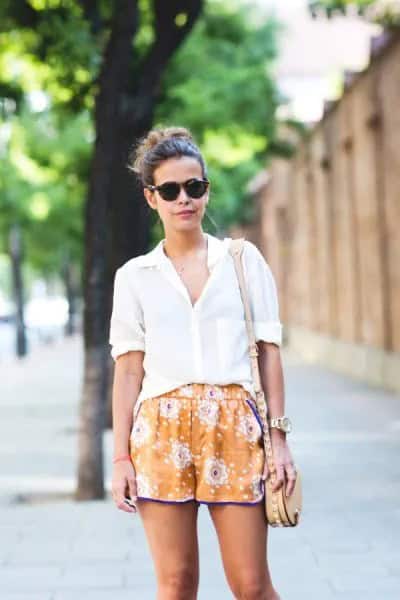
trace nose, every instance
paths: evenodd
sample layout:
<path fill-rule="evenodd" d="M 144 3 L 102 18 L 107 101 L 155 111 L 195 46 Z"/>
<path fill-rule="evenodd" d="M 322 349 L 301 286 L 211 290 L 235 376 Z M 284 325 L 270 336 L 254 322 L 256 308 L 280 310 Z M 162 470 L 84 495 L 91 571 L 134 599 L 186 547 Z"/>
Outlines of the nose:
<path fill-rule="evenodd" d="M 182 202 L 186 203 L 190 202 L 190 199 L 185 190 L 183 186 L 181 186 L 177 200 L 179 203 L 183 203 Z"/>

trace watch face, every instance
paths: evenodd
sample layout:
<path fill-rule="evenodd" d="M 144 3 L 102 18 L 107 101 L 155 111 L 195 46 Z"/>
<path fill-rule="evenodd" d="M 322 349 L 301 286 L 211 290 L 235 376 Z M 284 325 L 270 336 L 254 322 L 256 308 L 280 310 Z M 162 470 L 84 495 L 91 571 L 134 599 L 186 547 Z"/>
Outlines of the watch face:
<path fill-rule="evenodd" d="M 282 426 L 285 432 L 289 433 L 291 430 L 291 423 L 288 417 L 284 417 L 282 420 Z"/>

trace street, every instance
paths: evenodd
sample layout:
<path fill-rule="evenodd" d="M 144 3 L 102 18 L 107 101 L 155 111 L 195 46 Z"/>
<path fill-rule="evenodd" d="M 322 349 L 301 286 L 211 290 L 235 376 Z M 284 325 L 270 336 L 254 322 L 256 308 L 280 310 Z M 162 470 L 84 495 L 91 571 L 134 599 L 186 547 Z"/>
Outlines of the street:
<path fill-rule="evenodd" d="M 0 464 L 0 594 L 1 600 L 149 600 L 155 598 L 155 585 L 151 561 L 139 517 L 118 511 L 111 500 L 76 503 L 69 498 L 74 488 L 77 456 L 77 416 L 82 370 L 82 344 L 80 336 L 38 348 L 20 363 L 12 359 L 0 364 L 1 383 Z M 282 350 L 286 389 L 286 413 L 292 418 L 294 429 L 287 439 L 303 477 L 304 509 L 301 524 L 296 528 L 269 529 L 269 555 L 273 581 L 283 600 L 398 600 L 400 593 L 400 397 L 313 365 L 303 364 L 287 350 Z M 225 582 L 216 539 L 205 505 L 199 510 L 200 560 L 200 600 L 227 600 L 233 598 Z M 110 431 L 104 437 L 107 484 L 110 488 L 112 440 Z"/>

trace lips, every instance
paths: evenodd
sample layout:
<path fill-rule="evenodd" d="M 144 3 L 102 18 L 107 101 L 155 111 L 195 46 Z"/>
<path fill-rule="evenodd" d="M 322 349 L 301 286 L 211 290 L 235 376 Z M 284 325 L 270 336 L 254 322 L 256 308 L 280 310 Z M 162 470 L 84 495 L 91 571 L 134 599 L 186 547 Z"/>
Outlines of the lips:
<path fill-rule="evenodd" d="M 187 215 L 192 214 L 196 211 L 183 211 L 179 213 L 177 213 L 178 216 L 183 215 Z"/>

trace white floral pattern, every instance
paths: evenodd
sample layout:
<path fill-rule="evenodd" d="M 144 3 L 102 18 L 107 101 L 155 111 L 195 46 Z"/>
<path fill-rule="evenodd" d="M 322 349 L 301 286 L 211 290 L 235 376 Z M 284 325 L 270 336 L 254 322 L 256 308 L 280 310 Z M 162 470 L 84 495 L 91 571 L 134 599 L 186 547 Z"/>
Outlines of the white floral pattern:
<path fill-rule="evenodd" d="M 235 385 L 230 385 L 226 388 L 209 384 L 193 384 L 184 386 L 145 401 L 136 417 L 131 438 L 131 455 L 135 470 L 139 496 L 169 502 L 173 501 L 180 502 L 192 499 L 208 502 L 223 502 L 256 503 L 262 499 L 263 491 L 261 476 L 265 458 L 263 445 L 255 442 L 261 438 L 260 423 L 247 391 Z"/>
<path fill-rule="evenodd" d="M 208 484 L 212 486 L 220 486 L 226 484 L 228 481 L 228 471 L 225 462 L 221 459 L 215 457 L 211 457 L 206 460 L 205 467 L 205 478 Z"/>
<path fill-rule="evenodd" d="M 198 403 L 198 413 L 199 419 L 209 427 L 215 427 L 218 421 L 219 408 L 219 404 L 215 401 L 208 398 L 200 399 Z"/>
<path fill-rule="evenodd" d="M 206 390 L 205 396 L 207 399 L 216 400 L 223 400 L 224 398 L 224 394 L 222 389 L 218 387 L 214 386 L 212 386 Z"/>
<path fill-rule="evenodd" d="M 158 492 L 157 485 L 150 482 L 149 478 L 144 475 L 140 473 L 136 473 L 136 478 L 137 496 L 152 497 L 154 493 L 156 496 Z"/>
<path fill-rule="evenodd" d="M 160 414 L 164 417 L 170 419 L 178 419 L 181 407 L 181 402 L 179 399 L 171 397 L 162 397 L 160 400 Z"/>
<path fill-rule="evenodd" d="M 192 463 L 192 457 L 190 449 L 188 444 L 174 440 L 171 444 L 171 458 L 173 462 L 178 469 L 183 470 Z"/>
<path fill-rule="evenodd" d="M 146 419 L 143 415 L 139 413 L 139 414 L 135 421 L 132 429 L 131 440 L 134 446 L 137 447 L 143 445 L 149 436 L 150 432 L 150 425 Z"/>
<path fill-rule="evenodd" d="M 263 490 L 262 492 L 261 482 L 261 478 L 260 476 L 256 476 L 252 479 L 251 486 L 252 491 L 254 498 L 254 499 L 258 499 L 262 496 Z"/>
<path fill-rule="evenodd" d="M 258 422 L 253 413 L 252 414 L 244 415 L 240 416 L 239 422 L 237 426 L 237 432 L 244 436 L 247 440 L 251 442 L 255 442 L 259 439 L 260 435 L 260 430 Z"/>
<path fill-rule="evenodd" d="M 190 385 L 184 385 L 179 388 L 180 395 L 188 397 L 193 397 L 194 395 L 194 390 L 192 386 Z"/>

